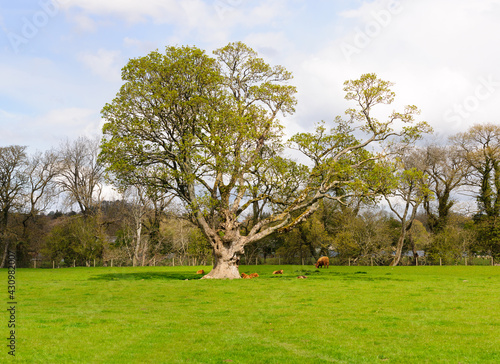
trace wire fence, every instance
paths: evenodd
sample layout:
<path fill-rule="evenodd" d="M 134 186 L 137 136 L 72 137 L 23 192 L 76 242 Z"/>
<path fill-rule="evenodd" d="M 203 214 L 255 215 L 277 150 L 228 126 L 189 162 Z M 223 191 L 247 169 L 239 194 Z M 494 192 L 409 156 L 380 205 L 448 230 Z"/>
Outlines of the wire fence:
<path fill-rule="evenodd" d="M 500 266 L 500 259 L 496 260 L 490 256 L 452 258 L 448 257 L 432 257 L 425 256 L 417 257 L 403 256 L 398 264 L 401 266 L 448 266 L 452 265 L 475 266 Z M 63 260 L 59 261 L 42 259 L 32 259 L 32 263 L 31 268 L 40 268 L 49 269 L 76 267 L 117 267 L 132 266 L 131 260 L 117 259 L 96 259 L 85 261 L 67 261 Z M 240 265 L 302 265 L 306 266 L 315 265 L 316 261 L 315 257 L 284 257 L 277 255 L 272 256 L 258 256 L 250 258 L 243 256 L 240 261 Z M 145 262 L 144 266 L 213 266 L 213 261 L 212 257 L 206 257 L 202 258 L 186 256 L 175 256 L 171 255 L 166 257 L 154 257 Z M 353 258 L 336 256 L 328 258 L 331 266 L 389 266 L 390 259 L 383 259 L 372 257 Z"/>

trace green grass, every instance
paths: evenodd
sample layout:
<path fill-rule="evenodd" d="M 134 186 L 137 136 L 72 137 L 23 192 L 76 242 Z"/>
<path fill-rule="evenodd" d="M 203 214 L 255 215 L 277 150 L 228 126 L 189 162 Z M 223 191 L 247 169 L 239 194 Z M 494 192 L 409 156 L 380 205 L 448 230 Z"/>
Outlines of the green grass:
<path fill-rule="evenodd" d="M 242 266 L 239 271 L 248 273 L 257 272 L 261 277 L 250 280 L 200 280 L 195 271 L 203 267 L 75 268 L 49 270 L 19 269 L 17 273 L 16 362 L 26 363 L 367 363 L 500 363 L 500 267 L 332 267 L 317 270 L 312 266 L 281 266 L 286 273 L 282 276 L 271 275 L 279 266 Z M 1 344 L 0 362 L 8 362 L 6 345 Z M 4 311 L 4 323 L 3 335 L 7 335 L 7 313 Z M 299 280 L 295 276 L 306 274 L 309 279 Z M 1 275 L 7 280 L 5 269 Z"/>

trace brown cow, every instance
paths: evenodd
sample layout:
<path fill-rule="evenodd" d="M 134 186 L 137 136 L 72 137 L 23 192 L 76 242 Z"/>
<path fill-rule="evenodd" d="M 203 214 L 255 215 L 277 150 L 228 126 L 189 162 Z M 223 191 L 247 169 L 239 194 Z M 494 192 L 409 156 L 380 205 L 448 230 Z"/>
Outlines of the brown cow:
<path fill-rule="evenodd" d="M 300 279 L 306 279 L 307 277 L 303 275 L 301 275 L 296 278 Z"/>
<path fill-rule="evenodd" d="M 258 273 L 252 273 L 248 276 L 251 278 L 254 278 L 259 277 Z"/>
<path fill-rule="evenodd" d="M 204 270 L 199 270 L 198 269 L 197 274 L 204 274 L 205 273 Z"/>
<path fill-rule="evenodd" d="M 273 274 L 283 274 L 283 270 L 276 270 L 278 271 L 274 271 Z"/>
<path fill-rule="evenodd" d="M 315 265 L 316 268 L 322 267 L 326 266 L 327 269 L 329 266 L 329 258 L 325 256 L 321 256 L 323 257 L 320 257 Z"/>
<path fill-rule="evenodd" d="M 241 278 L 246 279 L 251 279 L 251 276 L 244 273 L 241 273 Z"/>

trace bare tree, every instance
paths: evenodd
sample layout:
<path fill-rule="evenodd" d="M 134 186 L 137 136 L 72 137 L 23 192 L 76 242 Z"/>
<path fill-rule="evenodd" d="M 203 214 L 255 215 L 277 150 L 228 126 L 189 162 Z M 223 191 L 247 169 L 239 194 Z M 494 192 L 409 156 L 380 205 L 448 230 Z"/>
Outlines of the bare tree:
<path fill-rule="evenodd" d="M 429 227 L 432 232 L 439 232 L 446 226 L 451 209 L 454 205 L 455 201 L 452 197 L 452 192 L 466 184 L 466 178 L 470 172 L 470 166 L 465 159 L 463 155 L 456 146 L 452 145 L 438 146 L 440 145 L 430 145 L 421 150 L 422 159 L 425 164 L 425 171 L 429 178 L 429 187 L 435 196 L 437 204 L 437 207 L 430 198 L 425 198 L 423 204 L 427 214 Z"/>
<path fill-rule="evenodd" d="M 132 186 L 123 193 L 124 198 L 127 202 L 127 208 L 125 213 L 133 232 L 133 240 L 130 253 L 132 259 L 132 263 L 134 267 L 138 265 L 140 258 L 141 250 L 144 254 L 144 249 L 143 245 L 145 245 L 146 241 L 142 239 L 142 232 L 144 220 L 148 210 L 144 189 L 140 187 Z"/>
<path fill-rule="evenodd" d="M 405 239 L 413 224 L 419 207 L 425 199 L 429 199 L 431 193 L 428 187 L 428 178 L 423 170 L 423 165 L 418 153 L 412 150 L 404 149 L 400 150 L 400 155 L 396 158 L 395 165 L 396 165 L 395 178 L 396 185 L 391 193 L 384 196 L 390 208 L 401 223 L 400 235 L 396 247 L 394 258 L 390 265 L 394 266 L 398 265 L 401 260 Z"/>
<path fill-rule="evenodd" d="M 165 215 L 167 207 L 170 205 L 175 196 L 160 190 L 150 190 L 146 195 L 149 201 L 149 212 L 146 217 L 145 225 L 148 236 L 147 244 L 144 245 L 142 260 L 142 265 L 144 266 L 148 250 L 153 250 L 153 252 L 161 249 L 163 240 L 161 232 L 161 222 Z"/>
<path fill-rule="evenodd" d="M 452 139 L 460 150 L 462 156 L 471 168 L 471 172 L 468 176 L 468 183 L 474 187 L 479 186 L 477 197 L 479 212 L 489 217 L 498 217 L 500 214 L 500 126 L 492 124 L 475 124 L 468 131 L 456 134 Z"/>
<path fill-rule="evenodd" d="M 58 193 L 55 179 L 58 174 L 58 157 L 55 151 L 50 150 L 43 153 L 38 152 L 28 158 L 26 172 L 27 183 L 26 200 L 25 209 L 26 207 L 26 214 L 23 223 L 24 232 L 26 232 L 28 221 L 35 218 L 39 213 L 44 211 L 52 204 L 57 197 Z"/>
<path fill-rule="evenodd" d="M 57 180 L 58 184 L 62 191 L 66 193 L 67 201 L 70 205 L 77 204 L 82 214 L 87 216 L 93 213 L 100 203 L 104 177 L 104 167 L 98 162 L 99 148 L 99 138 L 80 137 L 73 142 L 67 141 L 61 145 L 59 152 L 59 176 Z"/>
<path fill-rule="evenodd" d="M 128 224 L 133 232 L 133 237 L 131 246 L 127 247 L 132 261 L 133 266 L 138 266 L 140 261 L 142 266 L 145 266 L 149 250 L 152 246 L 153 250 L 160 242 L 160 226 L 161 220 L 166 208 L 172 200 L 173 196 L 157 191 L 148 191 L 144 186 L 130 186 L 122 192 L 124 202 L 127 207 L 124 212 Z"/>
<path fill-rule="evenodd" d="M 23 194 L 27 181 L 25 170 L 27 165 L 26 146 L 12 145 L 14 146 L 0 147 L 0 242 L 3 246 L 3 254 L 0 268 L 4 268 L 7 256 L 12 240 L 11 236 L 9 236 L 8 228 L 9 224 L 9 217 L 12 211 L 22 209 Z"/>

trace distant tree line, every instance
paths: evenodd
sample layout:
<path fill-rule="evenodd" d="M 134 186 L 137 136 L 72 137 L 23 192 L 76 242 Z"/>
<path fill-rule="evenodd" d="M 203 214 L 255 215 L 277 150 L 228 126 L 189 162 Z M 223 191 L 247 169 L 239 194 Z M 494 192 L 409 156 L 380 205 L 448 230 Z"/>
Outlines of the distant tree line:
<path fill-rule="evenodd" d="M 197 47 L 166 47 L 164 54 L 158 51 L 130 60 L 122 70 L 123 84 L 113 100 L 102 107 L 103 137 L 99 139 L 83 138 L 64 142 L 55 150 L 28 155 L 24 146 L 4 146 L 0 151 L 0 243 L 3 267 L 9 250 L 15 249 L 27 266 L 38 259 L 52 261 L 54 265 L 128 264 L 135 265 L 213 263 L 213 269 L 202 278 L 240 278 L 239 264 L 271 259 L 286 263 L 309 263 L 321 255 L 330 255 L 340 264 L 423 264 L 459 262 L 478 256 L 499 257 L 500 169 L 499 126 L 492 124 L 476 125 L 442 143 L 429 142 L 432 129 L 427 122 L 417 120 L 420 110 L 411 104 L 382 118 L 372 110 L 394 103 L 393 84 L 370 73 L 344 83 L 345 99 L 353 105 L 330 123 L 318 122 L 312 132 L 297 133 L 285 141 L 281 117 L 295 112 L 297 88 L 289 84 L 293 75 L 282 66 L 269 66 L 254 50 L 239 41 L 214 51 L 212 56 Z M 104 201 L 104 190 L 112 186 L 118 195 L 114 201 Z M 44 214 L 59 203 L 72 214 Z M 291 148 L 301 153 L 303 160 L 293 160 L 286 154 Z M 469 210 L 462 208 L 466 203 L 474 206 Z"/>
<path fill-rule="evenodd" d="M 392 264 L 461 264 L 478 262 L 477 257 L 500 258 L 500 126 L 492 124 L 479 124 L 453 136 L 445 143 L 398 149 L 397 145 L 392 146 L 394 153 L 385 161 L 392 166 L 392 186 L 385 193 L 370 199 L 351 199 L 347 205 L 326 199 L 310 217 L 288 232 L 277 232 L 246 246 L 242 262 L 248 264 L 277 263 L 310 263 L 322 255 L 330 255 L 337 264 L 387 265 Z M 103 189 L 113 179 L 106 179 L 104 166 L 99 160 L 99 140 L 80 136 L 77 140 L 64 142 L 58 149 L 28 154 L 25 146 L 0 147 L 0 235 L 3 268 L 8 249 L 16 249 L 19 266 L 58 266 L 109 265 L 211 264 L 213 251 L 201 230 L 190 222 L 186 214 L 171 195 L 139 186 L 114 185 L 119 197 L 112 201 L 103 200 Z M 241 230 L 250 229 L 254 223 L 250 212 Z M 48 210 L 59 204 L 65 212 Z M 475 209 L 469 212 L 471 198 L 475 199 Z M 266 215 L 265 209 L 254 213 Z"/>
<path fill-rule="evenodd" d="M 80 137 L 76 140 L 63 142 L 58 149 L 28 154 L 25 146 L 15 146 L 0 147 L 0 242 L 2 250 L 2 268 L 6 263 L 6 256 L 9 250 L 16 250 L 19 267 L 92 265 L 97 261 L 99 265 L 139 265 L 166 264 L 186 264 L 191 263 L 206 264 L 210 249 L 202 235 L 181 213 L 176 213 L 171 197 L 155 192 L 149 193 L 139 187 L 130 187 L 120 190 L 119 197 L 112 201 L 103 200 L 103 190 L 106 186 L 104 166 L 98 161 L 99 138 Z M 64 212 L 50 210 L 61 205 Z"/>

